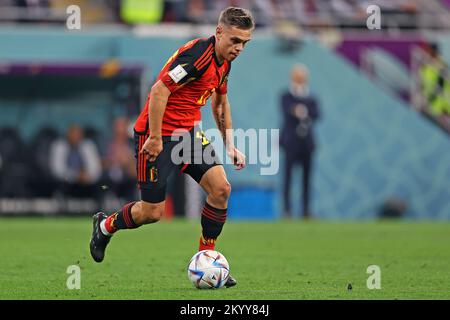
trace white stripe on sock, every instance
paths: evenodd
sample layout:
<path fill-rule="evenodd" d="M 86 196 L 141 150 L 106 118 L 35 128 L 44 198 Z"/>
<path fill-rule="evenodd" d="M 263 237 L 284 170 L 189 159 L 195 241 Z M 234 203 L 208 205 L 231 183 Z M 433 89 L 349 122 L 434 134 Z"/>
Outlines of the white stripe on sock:
<path fill-rule="evenodd" d="M 105 223 L 106 219 L 105 219 L 101 221 L 100 224 L 100 228 L 103 234 L 107 236 L 112 236 L 112 234 L 107 231 L 105 225 Z"/>

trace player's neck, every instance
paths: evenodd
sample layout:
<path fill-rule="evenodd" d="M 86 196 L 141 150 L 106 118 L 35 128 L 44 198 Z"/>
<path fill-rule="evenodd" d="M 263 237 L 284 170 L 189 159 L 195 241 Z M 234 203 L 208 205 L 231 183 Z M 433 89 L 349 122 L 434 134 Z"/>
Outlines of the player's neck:
<path fill-rule="evenodd" d="M 215 56 L 218 63 L 219 61 L 220 66 L 221 65 L 223 64 L 225 59 L 219 54 L 219 52 L 218 47 L 216 42 L 215 47 Z"/>

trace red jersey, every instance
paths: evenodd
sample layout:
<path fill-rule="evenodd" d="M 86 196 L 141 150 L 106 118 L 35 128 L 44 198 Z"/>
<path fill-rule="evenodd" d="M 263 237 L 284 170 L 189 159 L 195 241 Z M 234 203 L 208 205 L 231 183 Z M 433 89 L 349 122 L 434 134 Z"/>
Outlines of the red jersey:
<path fill-rule="evenodd" d="M 157 80 L 161 80 L 168 88 L 171 92 L 166 107 L 162 122 L 162 136 L 170 136 L 175 129 L 183 129 L 190 130 L 197 122 L 201 120 L 201 107 L 205 105 L 209 97 L 215 92 L 219 94 L 223 94 L 227 93 L 227 85 L 228 75 L 231 68 L 231 63 L 226 60 L 220 65 L 215 53 L 215 36 L 205 39 L 195 39 L 190 41 L 177 50 L 169 59 L 159 74 Z M 149 133 L 148 108 L 150 100 L 150 93 L 145 105 L 134 127 L 135 131 L 139 133 Z"/>

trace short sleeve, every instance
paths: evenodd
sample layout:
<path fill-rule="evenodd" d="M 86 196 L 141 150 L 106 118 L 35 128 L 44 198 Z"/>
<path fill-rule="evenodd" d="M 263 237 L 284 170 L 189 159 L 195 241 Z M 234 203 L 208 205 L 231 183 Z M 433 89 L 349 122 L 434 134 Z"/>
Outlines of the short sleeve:
<path fill-rule="evenodd" d="M 213 46 L 207 42 L 200 40 L 191 47 L 179 53 L 176 57 L 170 64 L 169 68 L 160 75 L 160 79 L 168 88 L 172 92 L 174 92 L 182 87 L 186 84 L 199 78 L 204 72 L 208 63 L 208 52 L 213 50 Z"/>

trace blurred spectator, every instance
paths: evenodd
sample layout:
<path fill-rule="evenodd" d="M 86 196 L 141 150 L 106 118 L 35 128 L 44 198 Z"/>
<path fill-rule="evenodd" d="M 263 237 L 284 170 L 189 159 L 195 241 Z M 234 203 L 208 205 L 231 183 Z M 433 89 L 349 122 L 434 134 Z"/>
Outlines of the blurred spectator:
<path fill-rule="evenodd" d="M 280 0 L 275 2 L 281 13 L 280 19 L 284 20 L 295 21 L 301 25 L 318 26 L 324 26 L 329 24 L 328 9 L 328 5 L 324 1 L 312 0 L 305 0 L 301 1 L 291 0 Z"/>
<path fill-rule="evenodd" d="M 51 172 L 50 154 L 50 150 L 53 144 L 59 137 L 57 130 L 50 126 L 44 126 L 35 134 L 31 142 L 27 157 L 30 159 L 30 163 L 29 167 L 33 174 L 29 175 L 29 179 L 28 183 L 34 196 L 39 197 L 51 197 L 54 193 L 58 186 Z"/>
<path fill-rule="evenodd" d="M 426 107 L 425 105 L 426 110 L 434 116 L 440 116 L 444 114 L 450 115 L 450 82 L 447 76 L 447 66 L 440 55 L 438 47 L 436 44 L 431 44 L 425 48 L 431 59 L 431 60 L 421 65 L 419 73 L 422 94 L 425 99 Z"/>
<path fill-rule="evenodd" d="M 96 197 L 98 193 L 97 189 L 95 185 L 98 182 L 102 172 L 101 161 L 99 153 L 94 143 L 89 140 L 84 138 L 82 128 L 77 125 L 71 125 L 67 131 L 65 139 L 59 139 L 52 143 L 50 150 L 50 161 L 52 173 L 56 180 L 60 183 L 62 192 L 66 195 L 76 197 Z"/>
<path fill-rule="evenodd" d="M 205 14 L 205 10 L 206 10 L 204 1 L 202 0 L 187 0 L 188 5 L 187 10 L 187 18 L 189 22 L 196 24 L 206 23 L 207 21 L 207 14 Z"/>
<path fill-rule="evenodd" d="M 64 19 L 61 21 L 65 24 L 67 18 L 66 9 L 72 5 L 76 5 L 80 7 L 81 11 L 81 18 L 82 24 L 89 24 L 118 22 L 120 22 L 119 16 L 120 0 L 50 0 L 50 6 L 54 13 L 58 12 L 63 14 Z"/>
<path fill-rule="evenodd" d="M 49 6 L 49 1 L 47 0 L 17 0 L 15 1 L 18 7 L 26 7 L 31 9 L 36 8 L 45 8 Z"/>
<path fill-rule="evenodd" d="M 105 184 L 109 186 L 118 197 L 123 198 L 127 201 L 135 198 L 136 186 L 136 171 L 131 141 L 128 132 L 128 120 L 124 117 L 120 117 L 115 119 L 113 127 L 113 136 L 110 142 L 108 143 L 104 160 L 103 160 L 106 178 Z"/>
<path fill-rule="evenodd" d="M 268 26 L 272 25 L 273 21 L 279 14 L 273 0 L 219 0 L 214 2 L 215 6 L 214 9 L 215 13 L 210 16 L 217 16 L 220 11 L 229 6 L 243 7 L 250 10 L 255 17 L 256 27 L 264 26 Z"/>
<path fill-rule="evenodd" d="M 125 23 L 132 24 L 150 24 L 157 23 L 161 22 L 163 16 L 164 6 L 164 0 L 154 0 L 150 1 L 146 0 L 121 0 L 120 14 L 122 19 Z"/>
<path fill-rule="evenodd" d="M 188 22 L 187 14 L 188 10 L 188 1 L 184 0 L 170 0 L 164 2 L 164 6 L 163 17 L 161 22 L 166 23 L 184 23 Z"/>
<path fill-rule="evenodd" d="M 48 13 L 46 10 L 49 6 L 49 0 L 16 0 L 15 3 L 16 6 L 24 9 L 24 14 L 17 20 L 22 23 L 27 22 L 45 22 Z"/>
<path fill-rule="evenodd" d="M 313 30 L 318 27 L 335 26 L 343 28 L 350 27 L 366 27 L 367 11 L 368 5 L 379 5 L 383 13 L 383 28 L 418 28 L 424 25 L 448 28 L 448 0 L 321 0 L 174 0 L 0 0 L 0 8 L 9 8 L 0 12 L 0 20 L 8 21 L 39 22 L 50 22 L 65 23 L 66 17 L 65 9 L 70 5 L 79 5 L 83 13 L 82 21 L 87 24 L 121 22 L 132 25 L 139 24 L 153 24 L 162 22 L 179 23 L 214 24 L 217 14 L 224 8 L 230 6 L 244 7 L 251 10 L 255 16 L 257 27 L 270 27 L 282 22 L 288 21 Z"/>
<path fill-rule="evenodd" d="M 284 120 L 280 140 L 281 147 L 285 150 L 284 183 L 284 217 L 292 217 L 292 211 L 290 199 L 290 194 L 292 174 L 294 165 L 298 162 L 302 167 L 303 171 L 302 188 L 302 213 L 304 218 L 311 218 L 310 205 L 310 181 L 315 143 L 314 139 L 313 126 L 319 117 L 319 107 L 316 98 L 310 93 L 308 85 L 308 71 L 306 67 L 300 64 L 294 66 L 291 71 L 291 81 L 290 88 L 284 92 L 281 97 L 281 109 Z"/>
<path fill-rule="evenodd" d="M 17 129 L 13 127 L 0 128 L 0 197 L 24 197 L 28 196 L 28 183 L 23 183 L 26 181 L 29 174 L 26 159 L 27 151 L 24 143 Z"/>

